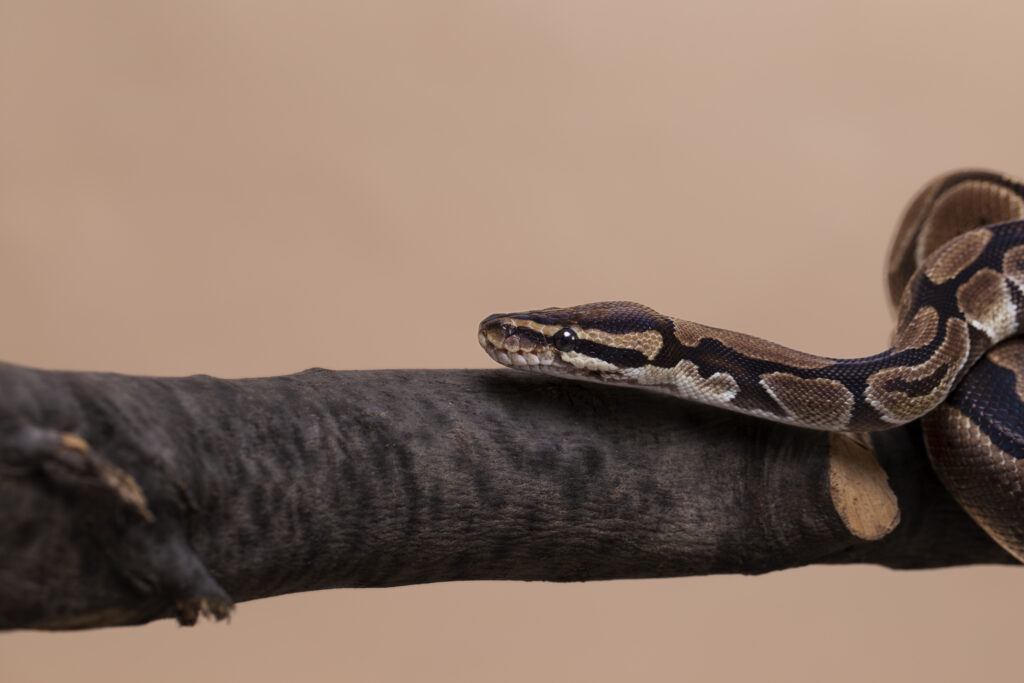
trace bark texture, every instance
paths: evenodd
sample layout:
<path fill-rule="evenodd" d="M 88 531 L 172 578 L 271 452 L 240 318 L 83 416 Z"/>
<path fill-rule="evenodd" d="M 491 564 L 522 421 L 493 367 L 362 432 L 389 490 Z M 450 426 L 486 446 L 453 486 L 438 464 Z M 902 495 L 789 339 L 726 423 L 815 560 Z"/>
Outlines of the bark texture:
<path fill-rule="evenodd" d="M 302 590 L 480 579 L 572 581 L 726 573 L 758 573 L 813 563 L 867 562 L 902 568 L 1014 562 L 956 506 L 932 475 L 915 427 L 882 433 L 874 439 L 881 470 L 865 449 L 842 437 L 760 421 L 644 391 L 544 378 L 507 371 L 309 371 L 283 377 L 227 380 L 204 376 L 161 378 L 38 370 L 0 363 L 0 628 L 76 628 L 139 623 L 170 616 L 191 624 L 201 614 L 223 618 L 235 602 Z"/>

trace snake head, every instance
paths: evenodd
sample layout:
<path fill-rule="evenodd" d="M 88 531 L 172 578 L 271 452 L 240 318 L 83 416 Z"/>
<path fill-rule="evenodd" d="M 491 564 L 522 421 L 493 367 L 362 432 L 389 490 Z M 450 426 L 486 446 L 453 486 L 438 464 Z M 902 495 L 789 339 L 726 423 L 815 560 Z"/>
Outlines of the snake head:
<path fill-rule="evenodd" d="M 610 381 L 628 381 L 637 368 L 647 364 L 658 354 L 663 344 L 663 330 L 671 331 L 671 321 L 646 306 L 630 302 L 601 302 L 566 308 L 550 308 L 526 312 L 491 315 L 481 322 L 478 337 L 480 344 L 493 359 L 505 366 Z"/>

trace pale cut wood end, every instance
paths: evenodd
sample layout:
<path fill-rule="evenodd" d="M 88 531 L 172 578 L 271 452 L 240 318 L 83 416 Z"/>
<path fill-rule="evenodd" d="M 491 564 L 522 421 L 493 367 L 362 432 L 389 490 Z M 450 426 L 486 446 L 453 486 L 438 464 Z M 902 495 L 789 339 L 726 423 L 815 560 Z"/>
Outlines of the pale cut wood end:
<path fill-rule="evenodd" d="M 876 459 L 873 450 L 857 435 L 850 433 L 831 433 L 829 451 L 830 455 L 829 476 L 830 491 L 834 507 L 848 530 L 857 537 L 869 541 L 881 539 L 895 529 L 901 519 L 896 495 L 889 486 L 887 475 Z"/>

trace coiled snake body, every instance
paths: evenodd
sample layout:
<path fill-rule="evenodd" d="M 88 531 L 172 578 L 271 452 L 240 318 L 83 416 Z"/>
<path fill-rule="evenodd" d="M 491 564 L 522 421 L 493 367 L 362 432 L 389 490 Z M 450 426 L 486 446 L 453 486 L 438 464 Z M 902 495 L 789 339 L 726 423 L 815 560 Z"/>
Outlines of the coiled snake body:
<path fill-rule="evenodd" d="M 489 316 L 480 324 L 479 342 L 492 358 L 507 366 L 604 382 L 640 385 L 667 391 L 684 398 L 783 423 L 825 430 L 879 431 L 922 418 L 927 447 L 935 469 L 961 505 L 1002 546 L 1024 562 L 1024 336 L 1024 281 L 1024 183 L 986 171 L 960 171 L 937 178 L 917 194 L 903 217 L 889 258 L 889 285 L 898 320 L 890 348 L 876 355 L 857 359 L 836 359 L 799 352 L 763 339 L 663 315 L 643 305 L 627 302 L 607 302 Z"/>

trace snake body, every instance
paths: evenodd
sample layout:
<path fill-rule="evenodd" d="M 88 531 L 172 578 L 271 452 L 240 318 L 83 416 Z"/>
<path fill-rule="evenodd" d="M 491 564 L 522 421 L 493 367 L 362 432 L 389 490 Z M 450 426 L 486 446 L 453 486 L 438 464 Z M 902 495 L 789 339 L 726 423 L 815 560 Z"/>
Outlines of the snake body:
<path fill-rule="evenodd" d="M 832 431 L 868 431 L 889 429 L 921 418 L 930 458 L 941 479 L 964 508 L 1001 545 L 1024 562 L 1024 340 L 1024 272 L 1024 183 L 998 173 L 970 170 L 943 175 L 925 186 L 914 198 L 901 221 L 889 258 L 889 288 L 899 313 L 890 346 L 873 357 L 838 359 L 800 352 L 760 338 L 668 316 L 633 302 L 605 302 L 488 316 L 479 326 L 479 342 L 492 358 L 506 366 L 609 383 L 631 384 L 662 390 L 694 401 L 792 425 Z"/>

